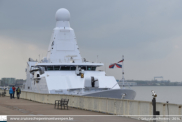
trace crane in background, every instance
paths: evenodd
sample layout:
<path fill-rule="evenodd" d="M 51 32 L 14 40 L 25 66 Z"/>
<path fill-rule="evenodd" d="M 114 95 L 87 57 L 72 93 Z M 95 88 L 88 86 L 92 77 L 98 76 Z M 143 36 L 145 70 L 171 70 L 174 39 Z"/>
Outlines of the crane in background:
<path fill-rule="evenodd" d="M 162 78 L 162 82 L 163 80 L 163 76 L 155 76 L 154 78 L 154 82 L 157 78 Z"/>

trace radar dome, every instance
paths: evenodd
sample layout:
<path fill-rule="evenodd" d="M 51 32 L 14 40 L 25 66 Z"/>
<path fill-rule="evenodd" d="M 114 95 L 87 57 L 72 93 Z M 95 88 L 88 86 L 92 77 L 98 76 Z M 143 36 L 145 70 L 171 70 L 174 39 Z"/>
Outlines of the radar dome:
<path fill-rule="evenodd" d="M 57 11 L 55 16 L 56 20 L 57 21 L 69 21 L 70 19 L 70 13 L 67 9 L 63 8 L 62 8 L 58 10 Z"/>

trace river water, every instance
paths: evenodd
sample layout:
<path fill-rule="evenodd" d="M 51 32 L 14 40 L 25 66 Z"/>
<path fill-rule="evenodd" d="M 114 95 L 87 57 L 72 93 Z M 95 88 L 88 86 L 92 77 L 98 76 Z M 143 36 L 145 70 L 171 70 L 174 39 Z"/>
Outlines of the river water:
<path fill-rule="evenodd" d="M 134 86 L 130 88 L 136 91 L 136 95 L 135 100 L 147 101 L 151 101 L 152 99 L 152 95 L 151 90 L 154 90 L 157 94 L 156 102 L 157 101 L 158 102 L 164 102 L 169 101 L 169 103 L 171 103 L 182 104 L 182 86 Z"/>

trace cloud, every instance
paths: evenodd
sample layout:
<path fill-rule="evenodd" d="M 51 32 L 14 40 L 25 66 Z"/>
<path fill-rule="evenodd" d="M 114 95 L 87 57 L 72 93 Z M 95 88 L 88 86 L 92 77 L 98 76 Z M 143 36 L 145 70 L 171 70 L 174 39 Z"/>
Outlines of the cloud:
<path fill-rule="evenodd" d="M 41 58 L 43 53 L 45 57 L 45 54 L 46 50 L 40 49 L 37 45 L 33 45 L 28 43 L 23 43 L 20 41 L 21 43 L 17 43 L 19 42 L 19 40 L 12 39 L 8 37 L 2 37 L 1 35 L 0 40 L 0 46 L 1 44 L 0 50 L 1 60 L 0 65 L 1 69 L 0 71 L 1 77 L 10 77 L 21 78 L 25 79 L 25 70 L 27 63 L 29 57 L 33 57 L 31 58 L 40 60 L 39 59 L 38 55 L 41 54 Z"/>
<path fill-rule="evenodd" d="M 52 31 L 55 26 L 55 13 L 58 9 L 63 7 L 68 9 L 71 14 L 71 26 L 75 31 L 79 47 L 81 51 L 82 57 L 86 57 L 90 61 L 96 61 L 96 56 L 99 55 L 99 60 L 106 63 L 107 67 L 111 63 L 116 62 L 121 59 L 122 55 L 125 55 L 125 63 L 126 79 L 146 79 L 150 80 L 157 75 L 163 75 L 164 79 L 176 80 L 181 81 L 180 68 L 181 55 L 182 47 L 181 49 L 182 16 L 180 16 L 182 11 L 181 2 L 180 0 L 171 1 L 171 0 L 138 1 L 134 0 L 126 1 L 117 0 L 113 1 L 101 0 L 95 2 L 87 0 L 85 1 L 80 0 L 74 1 L 59 1 L 61 0 L 47 1 L 39 0 L 23 1 L 19 0 L 13 1 L 5 0 L 7 1 L 0 1 L 1 6 L 0 9 L 0 37 L 1 65 L 5 71 L 1 71 L 2 76 L 11 76 L 21 78 L 19 77 L 25 78 L 24 69 L 26 66 L 26 62 L 29 57 L 36 59 L 38 59 L 38 55 L 43 53 L 46 55 L 47 48 L 49 43 Z M 117 79 L 121 78 L 120 69 L 110 70 L 106 68 L 108 75 L 114 75 Z"/>

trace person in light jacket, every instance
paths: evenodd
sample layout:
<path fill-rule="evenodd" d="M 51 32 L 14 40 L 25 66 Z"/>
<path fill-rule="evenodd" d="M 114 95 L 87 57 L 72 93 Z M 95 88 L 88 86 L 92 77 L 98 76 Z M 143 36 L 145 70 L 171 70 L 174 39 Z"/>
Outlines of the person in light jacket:
<path fill-rule="evenodd" d="M 12 86 L 9 90 L 10 98 L 11 99 L 12 99 L 13 91 Z"/>

